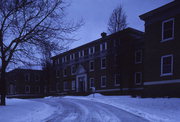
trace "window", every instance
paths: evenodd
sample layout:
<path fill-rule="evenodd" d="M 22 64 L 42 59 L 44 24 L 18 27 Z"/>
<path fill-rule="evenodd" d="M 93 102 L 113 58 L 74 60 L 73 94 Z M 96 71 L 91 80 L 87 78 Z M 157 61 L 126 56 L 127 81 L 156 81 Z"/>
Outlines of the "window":
<path fill-rule="evenodd" d="M 104 51 L 107 50 L 107 42 L 102 42 L 104 43 L 100 44 L 100 51 Z"/>
<path fill-rule="evenodd" d="M 25 93 L 30 93 L 30 86 L 28 85 L 26 86 L 25 87 Z"/>
<path fill-rule="evenodd" d="M 106 58 L 102 58 L 101 61 L 101 69 L 106 69 Z"/>
<path fill-rule="evenodd" d="M 62 58 L 62 63 L 66 62 L 65 61 L 65 58 L 63 56 Z"/>
<path fill-rule="evenodd" d="M 75 54 L 71 54 L 70 56 L 70 60 L 74 60 L 75 58 Z"/>
<path fill-rule="evenodd" d="M 71 75 L 74 75 L 76 71 L 76 67 L 75 66 L 71 66 Z"/>
<path fill-rule="evenodd" d="M 72 90 L 75 90 L 76 86 L 75 87 L 76 83 L 75 85 L 75 80 L 73 80 L 72 83 Z"/>
<path fill-rule="evenodd" d="M 89 49 L 89 53 L 90 55 L 95 53 L 95 47 L 90 47 Z"/>
<path fill-rule="evenodd" d="M 90 71 L 94 71 L 94 61 L 90 61 L 89 63 L 89 67 Z"/>
<path fill-rule="evenodd" d="M 142 79 L 142 72 L 135 72 L 135 84 L 137 85 L 141 85 Z"/>
<path fill-rule="evenodd" d="M 64 56 L 66 57 L 64 59 L 66 63 L 68 60 L 68 56 Z"/>
<path fill-rule="evenodd" d="M 162 22 L 162 42 L 165 41 L 172 40 L 174 37 L 174 18 L 173 18 L 166 20 Z"/>
<path fill-rule="evenodd" d="M 30 81 L 30 74 L 28 73 L 26 74 L 25 75 L 25 81 Z"/>
<path fill-rule="evenodd" d="M 136 50 L 135 53 L 135 64 L 143 63 L 142 62 L 142 50 L 140 49 L 138 50 Z"/>
<path fill-rule="evenodd" d="M 57 62 L 57 64 L 60 64 L 60 59 L 58 57 Z"/>
<path fill-rule="evenodd" d="M 58 70 L 56 70 L 56 78 L 59 78 L 60 76 L 60 71 Z"/>
<path fill-rule="evenodd" d="M 106 76 L 101 76 L 101 87 L 106 87 Z"/>
<path fill-rule="evenodd" d="M 61 86 L 59 82 L 58 84 L 57 82 L 56 87 L 57 92 L 60 92 L 61 88 Z"/>
<path fill-rule="evenodd" d="M 64 69 L 63 72 L 64 77 L 68 76 L 67 75 L 67 69 Z"/>
<path fill-rule="evenodd" d="M 162 56 L 161 59 L 161 76 L 164 76 L 173 75 L 173 55 L 164 55 L 166 56 Z"/>
<path fill-rule="evenodd" d="M 115 84 L 115 86 L 120 86 L 121 77 L 120 74 L 115 74 L 115 80 L 114 78 Z"/>
<path fill-rule="evenodd" d="M 84 50 L 80 50 L 82 51 L 79 51 L 79 57 L 83 57 L 84 55 Z"/>
<path fill-rule="evenodd" d="M 94 86 L 94 78 L 90 78 L 89 81 L 89 88 L 95 87 Z"/>
<path fill-rule="evenodd" d="M 36 86 L 36 93 L 40 93 L 40 87 L 38 86 Z"/>
<path fill-rule="evenodd" d="M 118 47 L 120 44 L 120 40 L 116 39 L 114 39 L 113 42 L 114 47 Z"/>
<path fill-rule="evenodd" d="M 68 91 L 68 82 L 66 80 L 64 83 L 64 91 Z"/>
<path fill-rule="evenodd" d="M 35 74 L 35 81 L 40 81 L 40 76 L 37 74 Z"/>

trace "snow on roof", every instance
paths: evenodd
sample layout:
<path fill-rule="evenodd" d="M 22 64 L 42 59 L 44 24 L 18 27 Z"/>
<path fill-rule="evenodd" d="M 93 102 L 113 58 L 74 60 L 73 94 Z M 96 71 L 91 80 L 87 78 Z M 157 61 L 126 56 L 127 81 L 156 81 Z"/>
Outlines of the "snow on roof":
<path fill-rule="evenodd" d="M 21 66 L 17 68 L 20 69 L 24 69 L 37 70 L 42 70 L 42 66 L 36 65 L 32 66 Z"/>

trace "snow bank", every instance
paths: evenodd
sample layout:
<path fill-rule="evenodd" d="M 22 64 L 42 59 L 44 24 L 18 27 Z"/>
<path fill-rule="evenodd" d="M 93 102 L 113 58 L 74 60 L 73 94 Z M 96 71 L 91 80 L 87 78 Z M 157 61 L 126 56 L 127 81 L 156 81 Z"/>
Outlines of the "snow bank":
<path fill-rule="evenodd" d="M 105 96 L 99 93 L 94 93 L 96 94 L 91 94 L 87 97 L 102 97 Z"/>
<path fill-rule="evenodd" d="M 78 97 L 68 96 L 64 98 L 71 98 L 89 100 L 99 102 L 111 105 L 119 108 L 129 112 L 136 115 L 140 116 L 153 122 L 180 122 L 180 116 L 179 118 L 180 112 L 180 99 L 178 98 L 133 98 L 129 96 L 111 96 L 95 95 L 95 98 L 92 97 L 92 95 L 85 97 Z"/>
<path fill-rule="evenodd" d="M 44 103 L 37 102 L 28 100 L 16 99 L 7 99 L 7 106 L 1 106 L 0 109 L 0 121 L 5 122 L 39 122 L 43 120 L 53 114 L 55 110 L 56 109 Z"/>

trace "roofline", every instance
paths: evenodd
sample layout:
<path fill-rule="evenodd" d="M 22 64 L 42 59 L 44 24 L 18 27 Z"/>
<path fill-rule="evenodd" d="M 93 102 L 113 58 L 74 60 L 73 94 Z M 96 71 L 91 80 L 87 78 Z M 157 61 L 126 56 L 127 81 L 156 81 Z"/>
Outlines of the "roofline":
<path fill-rule="evenodd" d="M 158 13 L 172 7 L 176 5 L 176 3 L 180 2 L 177 0 L 175 0 L 162 6 L 152 10 L 139 16 L 141 20 L 146 20 L 147 17 L 151 16 L 156 13 Z"/>
<path fill-rule="evenodd" d="M 110 37 L 115 35 L 119 33 L 128 32 L 132 32 L 139 33 L 141 35 L 142 34 L 143 36 L 144 32 L 141 31 L 130 27 L 129 27 L 127 28 L 126 28 L 122 30 L 111 34 L 106 36 L 105 38 L 110 38 Z M 95 40 L 82 45 L 77 47 L 64 52 L 50 58 L 53 59 L 59 56 L 69 52 L 77 49 L 85 46 L 95 42 L 98 41 L 105 39 L 101 37 L 101 38 Z"/>
<path fill-rule="evenodd" d="M 6 73 L 8 73 L 18 70 L 25 70 L 28 71 L 26 70 L 37 71 L 44 71 L 42 70 L 38 70 L 30 69 L 26 69 L 16 68 L 14 69 L 13 69 L 8 72 Z"/>

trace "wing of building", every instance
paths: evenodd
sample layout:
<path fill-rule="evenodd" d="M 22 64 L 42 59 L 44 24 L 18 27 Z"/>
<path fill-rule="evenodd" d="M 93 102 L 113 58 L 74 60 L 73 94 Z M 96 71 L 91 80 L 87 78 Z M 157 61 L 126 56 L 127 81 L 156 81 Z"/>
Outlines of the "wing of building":
<path fill-rule="evenodd" d="M 144 45 L 145 50 L 144 57 L 145 55 L 144 66 L 144 95 L 147 96 L 176 96 L 174 97 L 180 96 L 180 27 L 180 1 L 176 0 L 175 1 L 156 9 L 144 14 L 140 16 L 141 19 L 145 21 L 145 34 L 144 38 L 145 46 Z"/>
<path fill-rule="evenodd" d="M 96 40 L 89 43 L 68 51 L 56 56 L 52 57 L 53 63 L 53 83 L 56 88 L 52 88 L 50 89 L 65 93 L 72 94 L 83 94 L 90 93 L 93 86 L 96 90 L 96 92 L 101 92 L 109 94 L 113 93 L 120 94 L 130 94 L 135 91 L 140 92 L 142 89 L 142 85 L 143 55 L 143 32 L 136 30 L 132 28 L 128 28 L 108 36 L 104 33 L 101 34 L 102 38 Z"/>

